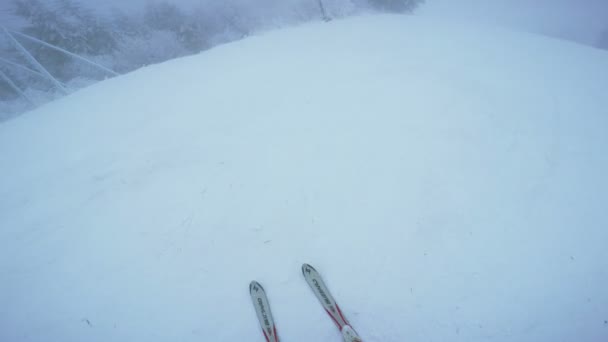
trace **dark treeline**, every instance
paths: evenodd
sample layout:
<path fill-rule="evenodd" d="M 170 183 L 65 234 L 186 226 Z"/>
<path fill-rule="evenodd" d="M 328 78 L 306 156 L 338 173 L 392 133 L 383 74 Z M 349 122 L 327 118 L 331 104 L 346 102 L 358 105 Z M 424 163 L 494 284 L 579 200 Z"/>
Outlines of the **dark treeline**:
<path fill-rule="evenodd" d="M 95 11 L 74 0 L 13 0 L 13 14 L 24 23 L 21 32 L 84 57 L 121 73 L 125 73 L 147 65 L 203 51 L 216 45 L 245 37 L 258 31 L 315 20 L 329 20 L 354 14 L 364 11 L 411 12 L 425 0 L 258 0 L 254 2 L 238 0 L 207 1 L 196 7 L 183 8 L 166 1 L 149 2 L 139 11 L 124 12 L 117 10 L 106 12 Z M 63 53 L 23 39 L 18 39 L 29 52 L 35 58 L 58 80 L 72 91 L 106 77 L 102 72 Z M 0 40 L 0 55 L 5 61 L 0 64 L 0 70 L 28 95 L 41 98 L 39 102 L 44 102 L 44 98 L 53 95 L 53 86 L 43 77 L 6 63 L 6 60 L 33 68 L 4 35 Z M 19 99 L 21 95 L 0 78 L 0 103 Z"/>

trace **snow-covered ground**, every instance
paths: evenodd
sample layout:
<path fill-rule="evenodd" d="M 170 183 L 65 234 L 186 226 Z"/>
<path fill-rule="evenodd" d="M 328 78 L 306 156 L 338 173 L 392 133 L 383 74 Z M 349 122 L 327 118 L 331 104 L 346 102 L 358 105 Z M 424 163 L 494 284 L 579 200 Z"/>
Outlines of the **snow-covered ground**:
<path fill-rule="evenodd" d="M 304 261 L 319 269 L 347 317 L 365 341 L 608 341 L 608 179 L 608 53 L 557 40 L 505 31 L 443 25 L 430 19 L 401 16 L 368 16 L 271 32 L 102 82 L 0 125 L 0 341 L 264 341 L 247 290 L 253 278 L 265 286 L 282 341 L 340 341 L 340 335 L 303 280 L 299 268 Z"/>

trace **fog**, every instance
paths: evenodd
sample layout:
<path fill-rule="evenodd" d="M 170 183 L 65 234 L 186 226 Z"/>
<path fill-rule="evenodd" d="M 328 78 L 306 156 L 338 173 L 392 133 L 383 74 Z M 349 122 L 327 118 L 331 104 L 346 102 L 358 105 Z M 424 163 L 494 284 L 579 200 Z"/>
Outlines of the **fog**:
<path fill-rule="evenodd" d="M 608 29 L 608 1 L 603 0 L 456 0 L 427 0 L 425 4 L 418 10 L 418 14 L 443 17 L 450 20 L 458 20 L 488 24 L 496 24 L 510 27 L 516 29 L 545 34 L 586 44 L 595 45 L 601 33 Z M 87 6 L 103 10 L 118 8 L 125 11 L 135 11 L 140 10 L 151 0 L 131 0 L 127 1 L 117 0 L 100 1 L 94 0 L 79 0 Z M 166 0 L 185 8 L 190 8 L 203 5 L 209 2 L 226 2 L 223 0 Z M 0 15 L 4 23 L 10 22 L 10 0 L 0 0 Z M 230 0 L 234 3 L 241 3 L 251 7 L 254 2 L 249 0 L 245 1 Z M 280 0 L 284 3 L 294 0 Z M 257 1 L 265 3 L 269 1 Z"/>
<path fill-rule="evenodd" d="M 582 44 L 608 49 L 608 0 L 370 0 L 107 0 L 0 0 L 0 25 L 14 31 L 24 33 L 85 57 L 118 73 L 127 73 L 144 66 L 200 52 L 218 45 L 243 38 L 260 32 L 312 21 L 338 19 L 371 11 L 406 12 L 418 16 L 435 18 L 440 22 L 453 22 L 457 24 L 476 25 L 481 29 L 488 25 L 496 25 L 572 41 Z M 32 65 L 13 45 L 10 40 L 0 34 L 0 58 L 4 82 L 0 81 L 0 122 L 4 113 L 18 113 L 53 99 L 60 82 L 66 87 L 59 95 L 76 90 L 105 78 L 107 74 L 60 53 L 40 48 L 40 44 L 21 40 L 25 47 L 57 80 L 49 82 L 49 78 L 16 65 Z"/>
<path fill-rule="evenodd" d="M 450 19 L 487 24 L 496 24 L 520 30 L 545 34 L 559 38 L 572 40 L 586 44 L 595 45 L 601 33 L 608 28 L 608 1 L 604 0 L 458 0 L 427 0 L 426 4 L 420 8 L 419 14 L 445 17 Z"/>
<path fill-rule="evenodd" d="M 525 31 L 544 34 L 585 44 L 595 45 L 601 33 L 608 29 L 608 0 L 426 0 L 425 4 L 418 10 L 418 15 L 427 15 L 443 17 L 449 20 L 460 20 L 468 22 L 476 22 L 484 24 L 495 24 Z M 101 3 L 95 0 L 80 0 L 89 5 L 104 8 L 120 8 L 124 10 L 138 10 L 151 0 L 132 0 L 128 1 L 112 0 Z M 170 0 L 168 1 L 184 7 L 191 7 L 203 4 L 206 0 Z M 253 1 L 239 1 L 250 5 Z M 282 0 L 283 3 L 291 0 Z"/>

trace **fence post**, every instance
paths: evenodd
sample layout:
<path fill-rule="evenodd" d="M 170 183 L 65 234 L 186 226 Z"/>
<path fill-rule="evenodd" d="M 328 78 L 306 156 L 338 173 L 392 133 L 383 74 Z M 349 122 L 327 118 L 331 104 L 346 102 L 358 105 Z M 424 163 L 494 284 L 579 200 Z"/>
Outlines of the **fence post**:
<path fill-rule="evenodd" d="M 331 17 L 328 14 L 323 3 L 323 0 L 318 0 L 318 4 L 321 12 L 322 18 L 325 22 L 331 21 Z"/>

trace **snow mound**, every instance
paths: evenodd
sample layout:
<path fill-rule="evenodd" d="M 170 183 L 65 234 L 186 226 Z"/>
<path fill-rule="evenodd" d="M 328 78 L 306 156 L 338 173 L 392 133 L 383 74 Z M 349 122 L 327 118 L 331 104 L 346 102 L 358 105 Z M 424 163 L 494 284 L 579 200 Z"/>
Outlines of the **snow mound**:
<path fill-rule="evenodd" d="M 608 115 L 608 53 L 542 37 L 504 31 L 451 26 L 411 16 L 368 16 L 345 20 L 311 24 L 254 37 L 103 82 L 0 125 L 0 341 L 264 341 L 246 288 L 253 278 L 265 285 L 280 336 L 284 341 L 339 341 L 340 334 L 314 297 L 299 273 L 302 262 L 309 262 L 321 272 L 345 314 L 365 341 L 608 341 L 608 218 L 605 211 L 608 200 Z"/>

